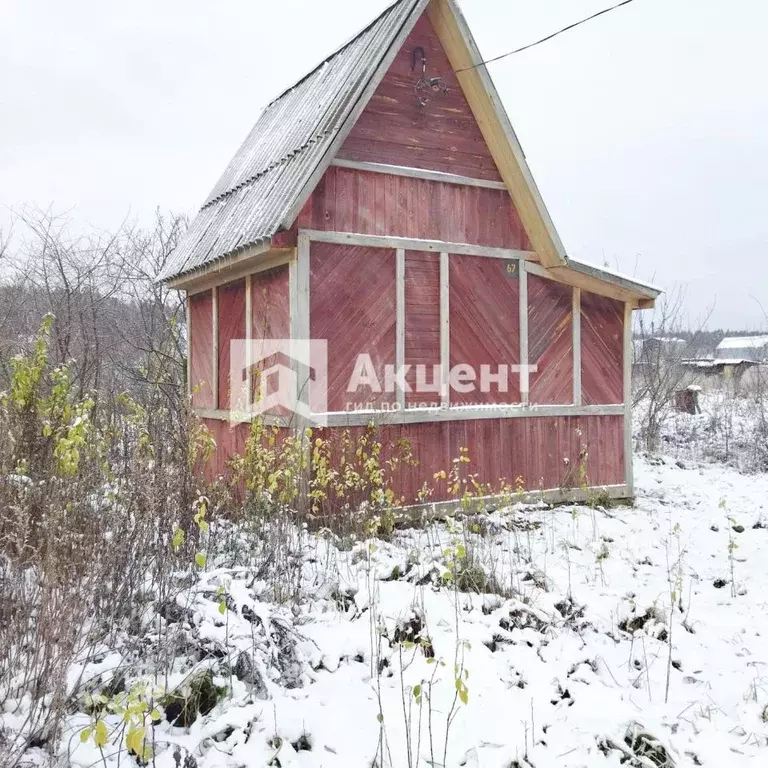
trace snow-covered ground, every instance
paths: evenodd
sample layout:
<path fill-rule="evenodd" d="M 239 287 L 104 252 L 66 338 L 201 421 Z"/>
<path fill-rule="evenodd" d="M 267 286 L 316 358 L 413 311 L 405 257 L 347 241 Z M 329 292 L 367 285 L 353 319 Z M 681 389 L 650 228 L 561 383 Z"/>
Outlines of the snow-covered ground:
<path fill-rule="evenodd" d="M 714 390 L 701 392 L 699 398 L 700 413 L 693 415 L 676 411 L 670 406 L 664 416 L 661 426 L 661 449 L 665 454 L 688 461 L 709 461 L 727 465 L 747 472 L 768 471 L 768 405 L 760 392 L 747 393 L 737 396 L 728 390 Z M 636 407 L 633 422 L 637 447 L 643 446 L 642 433 L 647 402 L 643 401 Z"/>
<path fill-rule="evenodd" d="M 219 689 L 215 706 L 185 728 L 167 724 L 168 710 L 150 733 L 157 768 L 386 766 L 481 766 L 485 768 L 588 766 L 755 766 L 768 764 L 768 532 L 768 475 L 744 475 L 717 465 L 678 465 L 672 460 L 636 461 L 638 495 L 635 507 L 515 508 L 465 522 L 397 532 L 390 541 L 370 541 L 339 548 L 331 537 L 303 536 L 297 586 L 303 598 L 280 605 L 270 597 L 274 588 L 247 569 L 209 567 L 198 582 L 178 594 L 175 608 L 145 612 L 141 643 L 126 637 L 85 670 L 72 669 L 73 681 L 82 673 L 95 692 L 124 673 L 129 691 L 136 679 L 147 680 L 146 697 L 158 686 L 179 690 L 209 668 Z M 110 743 L 100 749 L 79 737 L 92 718 L 81 711 L 69 716 L 58 753 L 61 765 L 134 766 L 134 758 L 116 750 L 123 727 L 117 714 L 106 717 Z M 185 638 L 169 679 L 152 677 L 150 648 L 158 631 Z"/>

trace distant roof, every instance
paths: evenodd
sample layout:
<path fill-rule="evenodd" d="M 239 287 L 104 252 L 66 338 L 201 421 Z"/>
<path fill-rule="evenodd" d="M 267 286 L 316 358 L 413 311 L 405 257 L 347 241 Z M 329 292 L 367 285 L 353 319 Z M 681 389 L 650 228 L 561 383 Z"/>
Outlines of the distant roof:
<path fill-rule="evenodd" d="M 338 135 L 390 53 L 394 55 L 427 4 L 427 0 L 398 0 L 356 36 L 268 105 L 208 197 L 167 266 L 162 278 L 177 277 L 249 247 L 264 243 L 279 231 L 292 226 L 297 202 L 331 148 Z"/>
<path fill-rule="evenodd" d="M 740 358 L 718 358 L 714 359 L 692 359 L 680 360 L 683 366 L 694 368 L 714 368 L 726 366 L 734 366 L 746 364 L 750 366 L 759 364 L 755 361 L 750 359 Z"/>
<path fill-rule="evenodd" d="M 717 350 L 740 349 L 760 349 L 768 345 L 768 335 L 756 335 L 758 336 L 726 337 L 719 343 Z"/>

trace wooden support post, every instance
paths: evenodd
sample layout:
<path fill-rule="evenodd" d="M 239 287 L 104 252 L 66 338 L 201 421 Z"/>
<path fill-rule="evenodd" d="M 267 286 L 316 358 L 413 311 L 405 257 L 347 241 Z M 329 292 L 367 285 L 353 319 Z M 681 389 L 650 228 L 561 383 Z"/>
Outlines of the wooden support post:
<path fill-rule="evenodd" d="M 529 360 L 528 339 L 528 299 L 526 262 L 520 259 L 519 266 L 519 278 L 520 282 L 519 301 L 519 324 L 520 346 L 520 383 L 521 403 L 525 405 L 529 403 L 529 391 L 530 381 L 528 367 Z"/>
<path fill-rule="evenodd" d="M 573 370 L 573 404 L 578 406 L 582 404 L 582 382 L 581 359 L 581 290 L 574 287 L 572 299 L 572 348 Z"/>
<path fill-rule="evenodd" d="M 449 254 L 441 251 L 440 258 L 440 354 L 441 378 L 441 406 L 446 409 L 450 404 L 450 309 L 449 305 L 450 289 Z"/>
<path fill-rule="evenodd" d="M 307 341 L 310 337 L 309 294 L 309 273 L 310 239 L 306 234 L 299 234 L 296 258 L 291 264 L 289 275 L 291 298 L 291 337 L 293 341 Z M 297 407 L 300 403 L 309 406 L 309 378 L 310 372 L 308 366 L 302 365 L 296 365 L 296 390 L 295 394 Z M 297 428 L 304 429 L 305 424 L 303 419 L 299 419 L 297 414 Z"/>
<path fill-rule="evenodd" d="M 310 253 L 310 237 L 300 235 L 298 239 L 296 266 L 296 328 L 297 334 L 296 338 L 308 340 L 310 336 L 309 293 L 310 267 L 309 263 Z"/>
<path fill-rule="evenodd" d="M 396 249 L 396 368 L 398 373 L 403 370 L 405 363 L 405 255 L 404 249 Z M 402 410 L 405 406 L 405 391 L 403 386 L 398 386 L 397 395 L 397 404 Z"/>
<path fill-rule="evenodd" d="M 294 250 L 294 258 L 290 260 L 288 266 L 289 274 L 288 278 L 289 302 L 289 334 L 291 339 L 296 338 L 297 328 L 298 302 L 297 279 L 298 248 Z"/>
<path fill-rule="evenodd" d="M 253 402 L 252 355 L 251 343 L 253 338 L 253 312 L 252 289 L 252 273 L 245 276 L 245 311 L 246 315 L 245 322 L 246 347 L 245 352 L 246 378 L 246 383 L 247 389 L 245 403 L 245 407 L 246 413 L 250 414 Z"/>
<path fill-rule="evenodd" d="M 623 387 L 624 409 L 624 455 L 625 483 L 630 497 L 634 495 L 633 458 L 632 423 L 632 394 L 631 379 L 633 348 L 632 341 L 633 323 L 632 306 L 627 301 L 624 311 L 623 356 Z"/>
<path fill-rule="evenodd" d="M 218 383 L 219 351 L 218 318 L 218 289 L 215 285 L 212 289 L 212 379 L 211 386 L 213 405 L 215 409 L 219 409 L 219 388 Z"/>
<path fill-rule="evenodd" d="M 299 337 L 298 281 L 298 247 L 295 251 L 295 257 L 289 263 L 289 324 L 291 344 Z M 295 374 L 295 390 L 293 394 L 294 399 L 298 399 L 299 385 L 299 373 L 298 366 L 295 360 L 291 360 L 291 364 Z M 295 422 L 295 414 L 291 419 Z"/>
<path fill-rule="evenodd" d="M 192 330 L 191 307 L 191 296 L 187 293 L 185 304 L 186 314 L 187 358 L 186 362 L 187 388 L 187 395 L 190 406 L 192 402 L 193 387 L 192 386 Z"/>
<path fill-rule="evenodd" d="M 289 263 L 290 318 L 291 338 L 292 343 L 299 341 L 307 342 L 310 338 L 310 298 L 309 294 L 310 274 L 310 239 L 305 233 L 300 233 L 297 240 L 296 258 Z M 293 364 L 295 373 L 296 385 L 295 399 L 296 410 L 292 416 L 296 435 L 300 441 L 302 453 L 301 490 L 297 503 L 298 510 L 304 512 L 309 510 L 308 488 L 311 476 L 311 442 L 307 435 L 309 423 L 306 415 L 309 411 L 310 366 L 297 361 L 294 354 Z"/>

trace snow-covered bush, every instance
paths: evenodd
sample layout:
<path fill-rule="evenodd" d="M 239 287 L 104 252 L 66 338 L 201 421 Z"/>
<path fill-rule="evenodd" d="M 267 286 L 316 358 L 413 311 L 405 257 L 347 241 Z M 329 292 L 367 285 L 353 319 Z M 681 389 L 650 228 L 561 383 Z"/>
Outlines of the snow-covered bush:
<path fill-rule="evenodd" d="M 73 705 L 73 695 L 94 683 L 81 675 L 88 665 L 103 657 L 126 631 L 139 635 L 149 619 L 145 609 L 150 600 L 170 601 L 177 590 L 172 575 L 187 558 L 194 541 L 178 552 L 168 545 L 173 525 L 189 526 L 193 499 L 199 494 L 187 458 L 203 446 L 179 431 L 176 418 L 156 410 L 151 414 L 127 397 L 119 398 L 107 417 L 93 398 L 79 396 L 66 366 L 52 367 L 47 360 L 52 319 L 47 317 L 30 354 L 12 359 L 9 389 L 0 395 L 0 429 L 6 438 L 0 444 L 0 712 L 5 713 L 0 763 L 13 765 L 29 745 L 57 743 L 62 719 Z"/>

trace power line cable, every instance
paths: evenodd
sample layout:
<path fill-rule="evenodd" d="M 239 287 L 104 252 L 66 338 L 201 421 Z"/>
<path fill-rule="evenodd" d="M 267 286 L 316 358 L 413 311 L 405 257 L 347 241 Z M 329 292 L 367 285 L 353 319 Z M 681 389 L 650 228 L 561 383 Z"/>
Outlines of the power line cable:
<path fill-rule="evenodd" d="M 607 13 L 633 2 L 633 0 L 621 0 L 623 1 L 597 12 L 579 21 L 573 23 L 536 41 L 509 52 L 480 62 L 470 67 L 456 70 L 456 73 L 464 72 L 500 60 L 527 50 L 548 41 L 553 38 Z"/>

